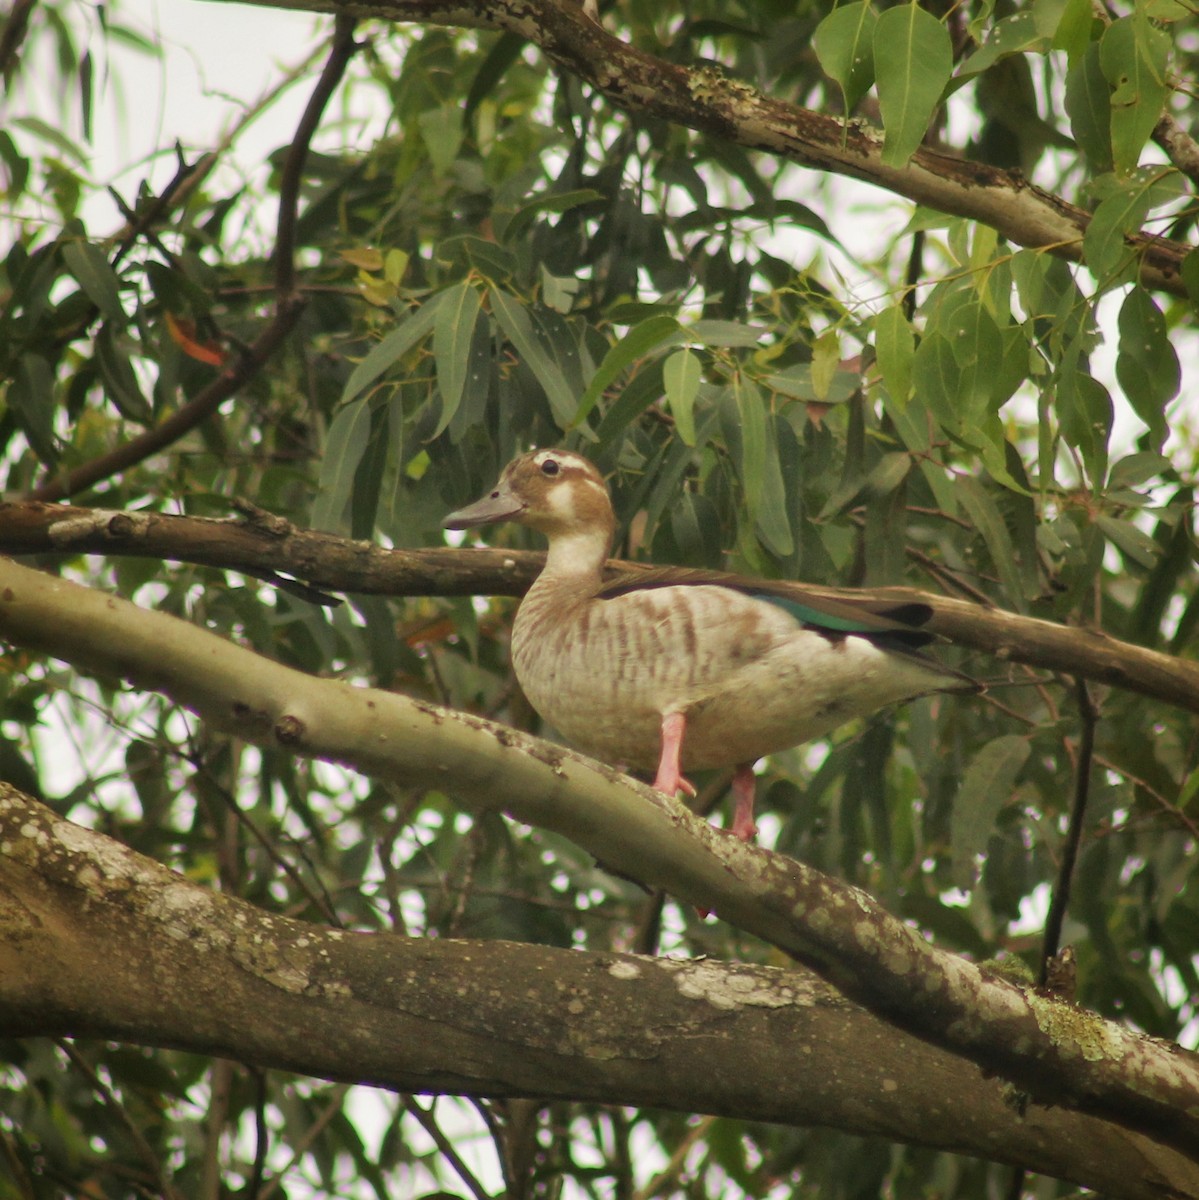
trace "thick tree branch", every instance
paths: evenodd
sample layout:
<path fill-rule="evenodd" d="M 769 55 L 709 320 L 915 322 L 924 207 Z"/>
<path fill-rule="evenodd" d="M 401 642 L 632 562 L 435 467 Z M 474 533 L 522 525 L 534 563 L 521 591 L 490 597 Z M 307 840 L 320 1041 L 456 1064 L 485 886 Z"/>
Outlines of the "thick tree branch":
<path fill-rule="evenodd" d="M 241 521 L 120 512 L 33 503 L 0 504 L 0 552 L 15 555 L 100 553 L 171 559 L 244 572 L 288 587 L 296 579 L 317 588 L 363 594 L 410 595 L 522 595 L 544 561 L 540 553 L 492 549 L 388 550 L 369 543 L 298 528 L 284 519 L 258 514 Z M 953 643 L 1010 661 L 1048 669 L 1135 692 L 1199 713 L 1199 664 L 1116 640 L 1098 630 L 1067 626 L 914 589 L 890 588 L 871 593 L 927 603 L 934 612 L 928 627 Z M 835 597 L 861 595 L 856 590 L 804 586 Z M 645 565 L 613 560 L 611 571 L 647 570 Z M 679 578 L 696 578 L 696 572 L 679 568 Z"/>
<path fill-rule="evenodd" d="M 1028 1092 L 1036 1103 L 1064 1105 L 1119 1123 L 1189 1154 L 1199 1155 L 1199 1057 L 1124 1029 L 1064 1002 L 1027 991 L 927 942 L 920 933 L 886 912 L 868 895 L 783 856 L 743 844 L 712 828 L 676 801 L 581 755 L 488 721 L 388 693 L 305 676 L 175 618 L 0 560 L 0 635 L 91 671 L 163 693 L 220 729 L 256 743 L 352 766 L 370 776 L 447 791 L 477 811 L 502 808 L 518 820 L 564 835 L 624 876 L 658 886 L 749 931 L 816 969 L 848 995 L 918 1036 L 963 1055 Z"/>
<path fill-rule="evenodd" d="M 1021 174 L 921 147 L 906 166 L 895 168 L 882 162 L 882 135 L 859 122 L 849 122 L 765 96 L 743 83 L 724 79 L 709 69 L 689 70 L 643 52 L 610 35 L 579 6 L 559 0 L 480 0 L 476 4 L 443 0 L 253 0 L 264 5 L 422 24 L 470 27 L 515 33 L 531 41 L 561 70 L 592 85 L 619 108 L 679 124 L 810 167 L 872 183 L 918 203 L 991 226 L 1016 245 L 1042 249 L 1072 261 L 1082 260 L 1082 238 L 1090 219 L 1088 212 L 1028 182 Z M 1129 239 L 1129 249 L 1139 260 L 1144 284 L 1185 297 L 1180 268 L 1189 246 L 1144 234 Z"/>
<path fill-rule="evenodd" d="M 0 1020 L 9 1036 L 87 1036 L 184 1049 L 333 1079 L 371 1082 L 400 1091 L 498 1097 L 531 1096 L 677 1108 L 790 1124 L 818 1124 L 1009 1162 L 1130 1200 L 1199 1196 L 1199 1166 L 1137 1134 L 1063 1109 L 1034 1109 L 1023 1119 L 1005 1096 L 1005 1087 L 948 1053 L 896 1032 L 807 971 L 578 952 L 502 942 L 463 942 L 335 931 L 264 913 L 243 901 L 204 889 L 96 832 L 73 825 L 0 783 Z"/>

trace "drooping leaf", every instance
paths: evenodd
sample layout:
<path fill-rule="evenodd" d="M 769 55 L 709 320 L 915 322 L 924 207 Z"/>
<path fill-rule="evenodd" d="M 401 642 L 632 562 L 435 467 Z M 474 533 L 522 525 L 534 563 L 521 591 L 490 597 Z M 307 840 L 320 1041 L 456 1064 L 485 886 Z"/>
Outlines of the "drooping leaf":
<path fill-rule="evenodd" d="M 1098 43 L 1090 43 L 1077 62 L 1071 65 L 1067 73 L 1064 101 L 1074 138 L 1085 154 L 1092 171 L 1097 174 L 1111 170 L 1113 162 L 1111 130 L 1111 89 L 1102 68 Z"/>
<path fill-rule="evenodd" d="M 731 383 L 731 390 L 736 409 L 740 434 L 740 451 L 738 471 L 744 494 L 748 521 L 751 526 L 756 525 L 759 515 L 764 484 L 768 443 L 766 430 L 767 412 L 761 393 L 754 382 L 738 374 Z"/>
<path fill-rule="evenodd" d="M 608 350 L 579 401 L 573 424 L 577 426 L 588 417 L 601 395 L 628 368 L 655 348 L 678 340 L 680 327 L 676 318 L 666 315 L 655 315 L 634 326 Z"/>
<path fill-rule="evenodd" d="M 577 396 L 570 387 L 559 364 L 549 355 L 535 334 L 527 311 L 517 299 L 496 287 L 491 293 L 493 311 L 500 326 L 544 390 L 556 423 L 564 431 L 571 428 L 575 421 L 578 404 Z"/>
<path fill-rule="evenodd" d="M 53 466 L 58 460 L 58 444 L 54 431 L 54 396 L 53 373 L 48 362 L 42 355 L 26 353 L 19 359 L 16 370 L 6 393 L 6 400 L 19 426 L 42 464 Z"/>
<path fill-rule="evenodd" d="M 954 884 L 964 890 L 971 891 L 975 882 L 975 859 L 984 852 L 993 833 L 997 814 L 1010 800 L 1019 773 L 1029 758 L 1031 747 L 1027 736 L 1009 733 L 987 743 L 973 756 L 964 773 L 954 802 L 951 828 Z"/>
<path fill-rule="evenodd" d="M 1101 480 L 1106 473 L 1108 439 L 1112 430 L 1113 407 L 1110 395 L 1106 387 L 1085 370 L 1076 367 L 1062 371 L 1056 395 L 1056 409 L 1062 434 L 1067 443 L 1079 450 L 1092 481 Z"/>
<path fill-rule="evenodd" d="M 119 280 L 102 251 L 93 243 L 81 238 L 64 242 L 62 248 L 63 259 L 72 274 L 104 318 L 119 322 L 124 320 L 125 315 L 120 296 Z"/>
<path fill-rule="evenodd" d="M 951 40 L 945 27 L 927 11 L 913 1 L 886 10 L 879 16 L 874 29 L 874 54 L 876 85 L 885 133 L 883 162 L 890 167 L 903 166 L 919 146 L 929 127 L 952 71 L 953 55 Z"/>
<path fill-rule="evenodd" d="M 756 346 L 768 331 L 764 328 L 732 321 L 712 319 L 699 319 L 683 327 L 685 338 L 710 346 L 721 347 L 743 347 Z"/>
<path fill-rule="evenodd" d="M 693 409 L 701 378 L 701 365 L 699 357 L 689 349 L 683 348 L 672 353 L 663 363 L 663 378 L 667 405 L 675 421 L 676 430 L 685 443 L 692 447 L 696 444 L 696 433 Z"/>
<path fill-rule="evenodd" d="M 1099 44 L 1099 58 L 1103 73 L 1111 86 L 1111 136 L 1114 167 L 1119 174 L 1126 174 L 1137 166 L 1141 152 L 1159 120 L 1169 92 L 1167 73 L 1171 39 L 1142 16 L 1138 14 L 1117 19 L 1107 28 Z"/>
<path fill-rule="evenodd" d="M 343 404 L 358 396 L 412 349 L 432 331 L 444 293 L 439 293 L 414 311 L 372 348 L 351 373 L 344 386 L 341 397 Z"/>
<path fill-rule="evenodd" d="M 873 37 L 877 14 L 869 0 L 856 0 L 851 3 L 839 6 L 822 19 L 813 36 L 813 47 L 822 70 L 840 86 L 845 114 L 851 114 L 874 80 Z"/>
<path fill-rule="evenodd" d="M 433 332 L 433 351 L 442 406 L 440 419 L 432 437 L 440 436 L 453 419 L 461 401 L 471 363 L 471 352 L 476 322 L 481 318 L 481 306 L 477 290 L 469 278 L 448 289 L 438 307 Z"/>
<path fill-rule="evenodd" d="M 876 359 L 886 387 L 890 403 L 900 407 L 905 406 L 911 393 L 915 343 L 914 334 L 901 305 L 897 303 L 887 307 L 874 318 L 874 340 Z"/>
<path fill-rule="evenodd" d="M 1178 198 L 1180 185 L 1177 173 L 1159 168 L 1144 168 L 1131 172 L 1127 178 L 1119 182 L 1097 207 L 1084 234 L 1083 247 L 1086 264 L 1106 288 L 1133 276 L 1137 252 L 1124 240 L 1140 230 L 1150 210 Z"/>
<path fill-rule="evenodd" d="M 106 324 L 97 333 L 95 342 L 96 358 L 107 393 L 122 414 L 136 421 L 150 423 L 153 415 L 149 403 L 143 394 L 127 352 L 121 345 L 113 326 Z"/>
<path fill-rule="evenodd" d="M 1167 435 L 1166 406 L 1178 393 L 1181 382 L 1181 371 L 1178 356 L 1169 338 L 1164 317 L 1153 298 L 1142 287 L 1133 287 L 1124 301 L 1119 314 L 1119 350 L 1116 362 L 1116 374 L 1121 387 L 1137 414 L 1148 427 L 1155 447 L 1159 448 Z"/>
<path fill-rule="evenodd" d="M 370 399 L 361 398 L 343 406 L 331 422 L 321 460 L 317 496 L 313 506 L 312 521 L 314 528 L 336 531 L 340 528 L 353 491 L 355 476 L 368 444 L 372 421 Z"/>
<path fill-rule="evenodd" d="M 1163 547 L 1148 534 L 1130 521 L 1114 517 L 1101 513 L 1096 518 L 1096 524 L 1107 539 L 1119 549 L 1124 556 L 1147 570 L 1153 567 L 1161 555 Z"/>
<path fill-rule="evenodd" d="M 539 196 L 521 206 L 503 226 L 500 232 L 504 242 L 509 245 L 515 244 L 524 234 L 537 217 L 544 213 L 561 214 L 581 205 L 596 203 L 605 199 L 604 195 L 591 187 Z"/>
<path fill-rule="evenodd" d="M 970 518 L 985 545 L 992 565 L 1002 584 L 1005 604 L 1024 612 L 1027 607 L 1013 543 L 1002 514 L 989 491 L 978 479 L 963 478 L 958 481 L 957 494 L 963 509 Z"/>

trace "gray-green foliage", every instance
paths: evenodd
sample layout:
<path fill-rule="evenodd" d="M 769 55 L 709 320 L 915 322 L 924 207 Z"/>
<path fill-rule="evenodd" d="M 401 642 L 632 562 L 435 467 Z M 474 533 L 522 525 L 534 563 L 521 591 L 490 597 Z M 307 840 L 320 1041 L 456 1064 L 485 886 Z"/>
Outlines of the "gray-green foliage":
<path fill-rule="evenodd" d="M 1128 235 L 1143 228 L 1193 237 L 1193 185 L 1147 144 L 1176 79 L 1194 79 L 1195 58 L 1171 3 L 1139 4 L 1104 25 L 1087 0 L 935 7 L 745 3 L 663 6 L 635 1 L 604 13 L 604 25 L 648 52 L 688 66 L 711 60 L 766 93 L 835 111 L 877 92 L 890 166 L 904 163 L 946 106 L 977 130 L 956 149 L 1001 166 L 1037 167 L 1039 182 L 1092 211 L 1080 270 L 1048 250 L 1006 245 L 986 226 L 919 210 L 901 235 L 859 241 L 871 215 L 846 217 L 815 174 L 661 121 L 622 114 L 511 36 L 369 24 L 351 87 L 386 98 L 391 124 L 377 142 L 312 153 L 305 172 L 297 238 L 306 308 L 295 334 L 225 410 L 165 452 L 114 474 L 80 502 L 223 515 L 240 495 L 293 521 L 406 547 L 441 544 L 440 517 L 483 491 L 518 448 L 563 442 L 593 456 L 612 478 L 624 554 L 817 582 L 957 589 L 1001 607 L 1191 656 L 1199 613 L 1194 570 L 1195 415 L 1179 399 L 1196 350 L 1192 304 L 1141 288 Z M 397 794 L 289 759 L 210 739 L 168 708 L 16 654 L 6 661 L 0 760 L 5 775 L 151 855 L 266 906 L 363 928 L 604 948 L 626 946 L 648 900 L 562 842 L 491 819 L 470 824 L 447 794 Z M 132 239 L 85 218 L 87 130 L 27 108 L 0 133 L 7 215 L 0 290 L 0 446 L 10 494 L 93 458 L 160 421 L 214 377 L 196 346 L 252 342 L 273 280 L 268 254 L 235 236 L 248 214 L 274 199 L 207 181 Z M 771 762 L 759 786 L 780 849 L 865 887 L 946 945 L 980 957 L 1016 952 L 1035 962 L 1036 932 L 1010 925 L 1054 881 L 1079 735 L 1070 686 L 1042 677 L 993 699 L 922 702 Z M 1095 780 L 1066 937 L 1078 945 L 1080 1002 L 1169 1039 L 1193 1018 L 1199 914 L 1189 859 L 1199 757 L 1192 717 L 1115 689 L 1103 697 Z M 512 687 L 503 635 L 510 603 L 358 599 L 331 611 L 217 568 L 115 559 L 63 568 L 217 629 L 310 672 L 336 672 L 535 727 Z M 770 1179 L 793 1179 L 800 1195 L 994 1195 L 999 1168 L 809 1132 L 724 1122 L 711 1126 L 688 1195 L 764 1194 Z M 0 1101 L 6 1137 L 40 1196 L 88 1186 L 117 1197 L 142 1153 L 78 1075 L 64 1080 L 46 1044 L 10 1044 Z M 349 1108 L 316 1131 L 328 1088 L 275 1075 L 236 1075 L 229 1124 L 272 1113 L 274 1163 L 302 1145 L 321 1188 L 352 1174 L 357 1194 L 385 1193 L 384 1175 L 423 1155 L 401 1122 L 367 1152 Z M 86 1046 L 184 1191 L 196 1189 L 206 1064 L 175 1054 Z M 558 1113 L 537 1186 L 603 1194 L 629 1186 L 628 1120 L 583 1107 Z M 30 35 L 91 98 L 75 10 L 45 4 Z M 724 927 L 675 912 L 672 950 L 728 956 L 764 954 Z M 639 1127 L 667 1160 L 687 1131 L 679 1117 L 646 1114 Z M 913 310 L 899 286 L 917 233 L 924 246 Z M 230 1176 L 249 1172 L 245 1139 L 224 1147 Z M 571 1138 L 601 1146 L 603 1167 L 580 1166 Z M 1034 109 L 1013 121 L 1011 67 Z M 988 678 L 1008 670 L 977 656 L 962 665 Z M 229 830 L 232 804 L 264 839 Z M 537 540 L 505 529 L 495 541 L 531 547 Z M 105 35 L 129 39 L 114 8 Z M 238 12 L 212 7 L 235 37 Z M 76 729 L 66 766 L 61 725 Z"/>

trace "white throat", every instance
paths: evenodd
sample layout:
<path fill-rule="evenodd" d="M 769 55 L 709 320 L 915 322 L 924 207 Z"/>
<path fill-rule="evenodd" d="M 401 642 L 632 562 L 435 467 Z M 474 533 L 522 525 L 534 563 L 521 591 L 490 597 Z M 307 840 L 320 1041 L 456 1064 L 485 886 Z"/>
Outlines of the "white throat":
<path fill-rule="evenodd" d="M 544 574 L 559 577 L 577 577 L 598 574 L 607 556 L 608 542 L 606 530 L 594 529 L 555 534 L 550 541 Z"/>

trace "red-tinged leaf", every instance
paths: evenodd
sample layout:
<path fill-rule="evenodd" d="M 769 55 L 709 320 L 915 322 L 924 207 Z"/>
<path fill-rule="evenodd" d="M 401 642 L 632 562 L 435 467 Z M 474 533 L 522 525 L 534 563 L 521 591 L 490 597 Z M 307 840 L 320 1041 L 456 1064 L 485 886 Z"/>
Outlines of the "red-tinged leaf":
<path fill-rule="evenodd" d="M 216 342 L 209 340 L 202 342 L 198 341 L 195 323 L 188 318 L 178 317 L 168 311 L 165 315 L 167 329 L 172 341 L 190 358 L 217 367 L 223 367 L 229 357 Z"/>

